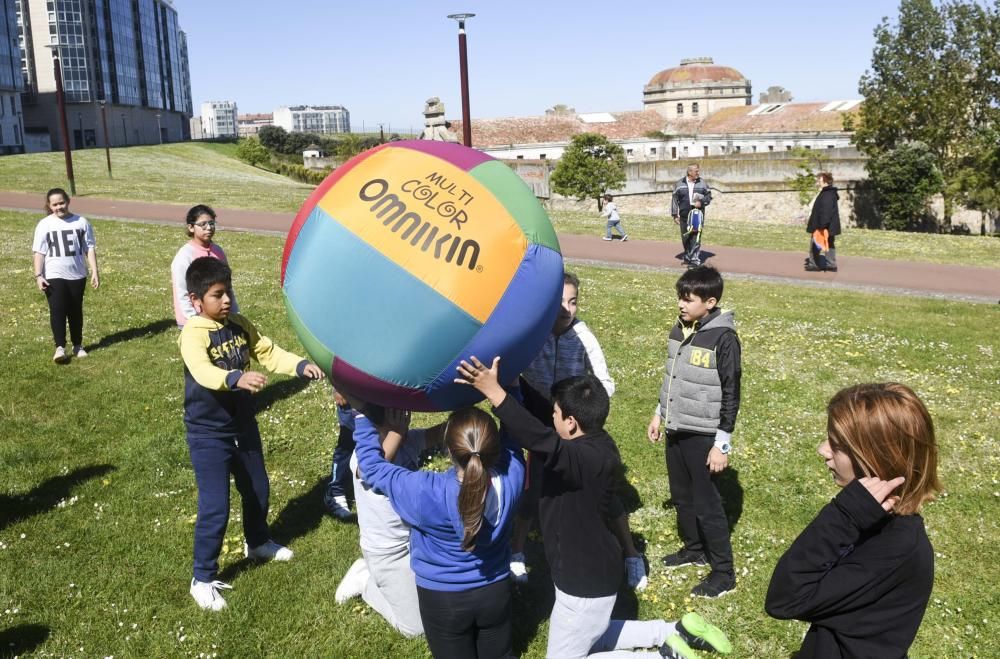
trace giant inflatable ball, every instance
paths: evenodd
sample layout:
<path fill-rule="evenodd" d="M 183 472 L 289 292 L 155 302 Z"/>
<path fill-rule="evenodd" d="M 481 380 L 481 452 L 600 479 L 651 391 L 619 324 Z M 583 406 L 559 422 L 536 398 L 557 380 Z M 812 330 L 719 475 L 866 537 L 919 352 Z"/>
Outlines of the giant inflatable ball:
<path fill-rule="evenodd" d="M 486 363 L 500 355 L 502 381 L 513 379 L 536 356 L 552 326 L 561 301 L 563 266 L 558 240 L 546 214 L 527 185 L 503 163 L 465 146 L 431 141 L 405 141 L 386 144 L 361 154 L 333 171 L 301 207 L 288 234 L 282 262 L 282 286 L 289 319 L 311 358 L 327 372 L 336 386 L 364 400 L 409 410 L 434 411 L 455 409 L 482 399 L 473 388 L 454 382 L 459 361 L 475 355 Z"/>

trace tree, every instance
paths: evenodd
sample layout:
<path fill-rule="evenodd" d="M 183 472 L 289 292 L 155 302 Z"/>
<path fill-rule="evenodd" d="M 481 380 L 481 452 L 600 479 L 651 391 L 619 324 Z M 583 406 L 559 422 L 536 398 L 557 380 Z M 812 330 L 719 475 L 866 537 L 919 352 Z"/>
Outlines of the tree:
<path fill-rule="evenodd" d="M 264 126 L 259 129 L 257 136 L 261 144 L 270 150 L 277 153 L 284 153 L 285 145 L 289 134 L 282 127 L 270 125 L 272 126 Z"/>
<path fill-rule="evenodd" d="M 362 142 L 359 136 L 352 134 L 347 134 L 338 141 L 335 153 L 337 158 L 341 162 L 347 161 L 362 152 L 364 149 Z"/>
<path fill-rule="evenodd" d="M 916 142 L 902 144 L 894 149 L 879 154 L 871 158 L 867 165 L 876 194 L 876 204 L 880 211 L 883 228 L 895 230 L 911 230 L 921 228 L 928 209 L 928 199 L 943 188 L 943 180 L 936 164 L 936 156 L 926 144 Z"/>
<path fill-rule="evenodd" d="M 1000 129 L 984 130 L 973 147 L 964 165 L 952 183 L 951 189 L 955 196 L 967 208 L 980 211 L 982 215 L 980 233 L 983 235 L 997 231 L 1000 218 Z"/>
<path fill-rule="evenodd" d="M 597 199 L 599 208 L 601 205 L 601 195 L 611 190 L 619 189 L 625 182 L 625 153 L 621 146 L 611 142 L 602 135 L 591 133 L 583 133 L 575 136 L 564 152 L 551 176 L 552 189 L 557 193 L 582 200 L 588 198 Z"/>
<path fill-rule="evenodd" d="M 849 115 L 845 120 L 845 129 L 854 131 L 854 143 L 870 158 L 884 163 L 884 156 L 906 142 L 921 142 L 926 146 L 939 173 L 949 182 L 956 177 L 970 144 L 996 106 L 996 96 L 987 90 L 996 83 L 996 8 L 988 9 L 971 0 L 958 0 L 936 7 L 931 0 L 902 0 L 897 21 L 893 25 L 886 17 L 875 30 L 876 41 L 870 69 L 860 78 L 859 91 L 865 98 L 856 120 Z M 945 204 L 945 226 L 950 225 L 953 195 L 949 187 L 941 190 Z"/>
<path fill-rule="evenodd" d="M 236 154 L 239 159 L 255 167 L 260 167 L 270 162 L 271 156 L 270 152 L 261 142 L 257 137 L 245 137 L 239 139 Z"/>
<path fill-rule="evenodd" d="M 816 181 L 818 173 L 824 170 L 829 160 L 823 156 L 822 151 L 807 149 L 800 147 L 794 147 L 789 154 L 800 161 L 797 166 L 798 173 L 794 176 L 787 178 L 786 181 L 797 194 L 801 206 L 807 205 L 816 195 Z"/>

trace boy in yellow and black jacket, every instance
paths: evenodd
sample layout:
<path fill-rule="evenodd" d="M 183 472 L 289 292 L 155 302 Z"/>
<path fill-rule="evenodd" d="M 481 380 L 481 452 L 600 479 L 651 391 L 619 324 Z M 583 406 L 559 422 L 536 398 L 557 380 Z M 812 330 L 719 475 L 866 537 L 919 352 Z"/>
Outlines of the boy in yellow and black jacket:
<path fill-rule="evenodd" d="M 293 552 L 271 540 L 267 524 L 269 486 L 252 396 L 266 385 L 267 379 L 263 374 L 249 370 L 251 357 L 273 372 L 320 380 L 324 373 L 315 365 L 278 347 L 267 337 L 260 335 L 248 319 L 230 312 L 231 271 L 224 262 L 204 256 L 192 262 L 186 273 L 186 283 L 192 301 L 199 313 L 185 324 L 178 341 L 184 363 L 185 385 L 185 423 L 190 454 L 198 489 L 198 512 L 195 526 L 194 573 L 189 592 L 201 608 L 216 611 L 226 607 L 226 603 L 218 591 L 231 586 L 215 579 L 229 513 L 229 478 L 231 473 L 241 497 L 246 556 L 255 560 L 290 560 Z"/>

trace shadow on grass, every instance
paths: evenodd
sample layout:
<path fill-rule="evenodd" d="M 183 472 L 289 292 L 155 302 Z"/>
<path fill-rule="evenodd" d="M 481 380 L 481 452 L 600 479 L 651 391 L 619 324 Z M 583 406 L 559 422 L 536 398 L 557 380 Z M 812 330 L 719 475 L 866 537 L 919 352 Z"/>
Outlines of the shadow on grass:
<path fill-rule="evenodd" d="M 177 328 L 176 320 L 171 318 L 167 318 L 153 322 L 141 327 L 131 328 L 114 333 L 103 337 L 95 344 L 85 346 L 85 350 L 89 352 L 98 349 L 106 348 L 116 344 L 139 338 L 143 338 L 155 335 L 163 332 L 171 328 Z"/>
<path fill-rule="evenodd" d="M 716 253 L 712 252 L 709 250 L 702 248 L 699 254 L 701 261 L 703 264 L 709 259 L 716 256 Z M 683 251 L 676 254 L 674 258 L 679 261 L 683 262 L 686 252 Z"/>
<path fill-rule="evenodd" d="M 114 465 L 93 465 L 76 469 L 67 474 L 47 479 L 26 494 L 12 496 L 0 495 L 0 532 L 15 523 L 45 512 L 53 508 L 63 499 L 70 496 L 73 488 L 89 480 L 99 477 L 116 469 Z"/>
<path fill-rule="evenodd" d="M 0 658 L 20 656 L 31 652 L 47 640 L 51 631 L 49 627 L 38 624 L 22 624 L 0 631 Z"/>
<path fill-rule="evenodd" d="M 329 482 L 329 477 L 323 477 L 308 491 L 290 500 L 270 525 L 271 537 L 280 544 L 288 546 L 296 539 L 304 536 L 318 528 L 326 513 L 323 497 Z M 228 566 L 219 573 L 218 580 L 230 583 L 243 573 L 260 565 L 254 561 L 245 558 Z"/>
<path fill-rule="evenodd" d="M 303 390 L 310 384 L 310 380 L 296 377 L 284 380 L 268 386 L 262 391 L 254 397 L 257 412 L 261 412 L 265 411 L 271 407 L 277 402 L 293 395 Z"/>

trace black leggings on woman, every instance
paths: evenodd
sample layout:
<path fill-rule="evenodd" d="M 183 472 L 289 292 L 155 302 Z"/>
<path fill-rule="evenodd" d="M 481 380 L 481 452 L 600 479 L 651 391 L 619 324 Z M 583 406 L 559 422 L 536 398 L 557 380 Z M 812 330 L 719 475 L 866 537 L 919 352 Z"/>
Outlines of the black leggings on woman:
<path fill-rule="evenodd" d="M 54 341 L 57 347 L 66 347 L 66 325 L 68 319 L 71 340 L 74 347 L 82 347 L 83 315 L 83 306 L 86 278 L 76 280 L 56 279 L 48 279 L 49 286 L 45 290 L 49 306 L 51 328 Z"/>
<path fill-rule="evenodd" d="M 435 659 L 499 659 L 513 655 L 511 630 L 512 604 L 510 580 L 505 578 L 499 582 L 471 590 L 454 592 L 431 590 L 418 586 L 417 591 L 421 617 L 427 642 Z"/>

